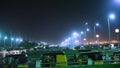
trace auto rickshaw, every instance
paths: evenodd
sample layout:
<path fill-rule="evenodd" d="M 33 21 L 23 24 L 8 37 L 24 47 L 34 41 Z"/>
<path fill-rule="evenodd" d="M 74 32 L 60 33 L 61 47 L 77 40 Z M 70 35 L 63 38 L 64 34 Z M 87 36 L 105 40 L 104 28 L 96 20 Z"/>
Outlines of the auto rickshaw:
<path fill-rule="evenodd" d="M 81 52 L 81 54 L 79 56 L 79 61 L 78 59 L 79 64 L 84 64 L 86 65 L 89 64 L 87 65 L 91 64 L 92 66 L 92 64 L 96 65 L 99 64 L 103 64 L 102 55 L 102 53 L 100 52 Z"/>
<path fill-rule="evenodd" d="M 41 59 L 42 61 L 42 67 L 62 67 L 67 66 L 67 59 L 65 53 L 61 51 L 53 51 L 51 52 L 50 52 L 43 54 Z"/>
<path fill-rule="evenodd" d="M 5 58 L 5 68 L 28 68 L 27 59 L 27 55 L 25 54 L 18 54 L 14 55 L 7 55 Z"/>

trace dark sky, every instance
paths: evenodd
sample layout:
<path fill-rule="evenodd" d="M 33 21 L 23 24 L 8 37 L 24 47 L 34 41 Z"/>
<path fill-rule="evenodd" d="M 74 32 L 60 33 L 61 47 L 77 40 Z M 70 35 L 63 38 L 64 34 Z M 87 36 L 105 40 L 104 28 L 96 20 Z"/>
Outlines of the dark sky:
<path fill-rule="evenodd" d="M 100 24 L 100 26 L 97 30 L 101 37 L 101 40 L 107 38 L 107 18 L 108 14 L 112 12 L 116 14 L 116 19 L 113 21 L 111 21 L 111 32 L 114 36 L 114 29 L 120 27 L 120 6 L 116 6 L 114 2 L 111 1 L 113 0 L 32 0 L 34 1 L 28 0 L 29 1 L 21 0 L 9 1 L 1 1 L 0 4 L 0 28 L 1 32 L 9 32 L 13 34 L 13 35 L 17 35 L 19 34 L 23 37 L 27 36 L 27 38 L 35 40 L 44 41 L 50 43 L 59 43 L 63 40 L 68 37 L 72 34 L 72 32 L 76 31 L 80 32 L 85 27 L 84 23 L 87 22 L 90 24 L 88 25 L 91 30 L 91 31 L 88 36 L 91 36 L 88 38 L 92 38 L 93 29 L 93 25 L 97 22 L 101 23 Z"/>

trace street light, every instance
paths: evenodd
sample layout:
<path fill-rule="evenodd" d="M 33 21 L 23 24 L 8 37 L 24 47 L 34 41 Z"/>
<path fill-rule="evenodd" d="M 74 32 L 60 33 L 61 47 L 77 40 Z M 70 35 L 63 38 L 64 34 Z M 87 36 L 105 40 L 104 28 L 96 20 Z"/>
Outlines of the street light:
<path fill-rule="evenodd" d="M 110 14 L 108 17 L 108 32 L 109 40 L 109 44 L 111 44 L 111 39 L 110 26 L 110 19 L 115 19 L 115 15 L 114 14 Z"/>
<path fill-rule="evenodd" d="M 99 34 L 96 34 L 97 42 L 98 45 L 99 43 L 98 44 L 99 39 Z"/>
<path fill-rule="evenodd" d="M 114 0 L 115 4 L 120 5 L 120 0 Z"/>
<path fill-rule="evenodd" d="M 83 39 L 85 45 L 86 42 L 86 38 Z"/>
<path fill-rule="evenodd" d="M 119 49 L 119 29 L 115 29 L 115 32 L 117 35 L 118 47 Z"/>
<path fill-rule="evenodd" d="M 87 21 L 85 24 L 86 25 L 88 25 Z"/>
<path fill-rule="evenodd" d="M 81 34 L 84 34 L 83 30 L 82 32 L 81 30 Z"/>
<path fill-rule="evenodd" d="M 120 3 L 120 0 L 114 0 L 119 3 Z"/>
<path fill-rule="evenodd" d="M 20 41 L 19 40 L 19 38 L 16 38 L 16 42 Z"/>
<path fill-rule="evenodd" d="M 74 38 L 76 38 L 80 35 L 78 33 L 74 32 L 73 35 Z"/>
<path fill-rule="evenodd" d="M 86 38 L 82 39 L 85 41 L 86 41 Z"/>
<path fill-rule="evenodd" d="M 14 40 L 13 36 L 11 39 L 11 46 L 12 48 L 12 43 Z"/>
<path fill-rule="evenodd" d="M 2 36 L 0 33 L 0 40 Z"/>
<path fill-rule="evenodd" d="M 76 44 L 79 44 L 79 41 L 77 40 L 76 39 L 74 43 Z"/>
<path fill-rule="evenodd" d="M 24 41 L 23 40 L 21 37 L 19 40 L 20 43 Z"/>
<path fill-rule="evenodd" d="M 85 30 L 88 32 L 91 30 L 88 28 Z"/>
<path fill-rule="evenodd" d="M 74 49 L 75 43 L 74 41 L 78 39 L 79 35 L 77 32 L 74 32 L 73 35 L 72 44 L 71 48 L 72 46 L 72 49 Z"/>
<path fill-rule="evenodd" d="M 96 23 L 94 26 L 94 39 L 96 43 L 96 35 L 95 37 L 96 33 L 96 27 L 100 26 L 99 25 L 99 23 Z"/>
<path fill-rule="evenodd" d="M 4 47 L 6 47 L 5 43 L 5 39 L 6 40 L 9 38 L 6 36 L 4 36 Z"/>

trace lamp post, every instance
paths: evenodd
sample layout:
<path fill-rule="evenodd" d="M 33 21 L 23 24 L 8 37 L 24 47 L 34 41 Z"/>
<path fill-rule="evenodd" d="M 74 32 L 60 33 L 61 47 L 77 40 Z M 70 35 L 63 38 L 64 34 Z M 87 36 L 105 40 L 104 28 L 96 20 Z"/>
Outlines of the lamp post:
<path fill-rule="evenodd" d="M 0 40 L 2 36 L 0 33 Z"/>
<path fill-rule="evenodd" d="M 115 32 L 117 35 L 118 47 L 119 49 L 119 29 L 115 29 Z"/>
<path fill-rule="evenodd" d="M 1 40 L 2 36 L 0 32 L 0 47 L 1 45 Z"/>
<path fill-rule="evenodd" d="M 12 43 L 14 40 L 14 38 L 11 38 L 11 49 L 12 47 Z"/>
<path fill-rule="evenodd" d="M 74 43 L 76 43 L 73 41 L 76 41 L 79 35 L 77 32 L 74 32 L 73 34 L 73 38 L 72 41 L 73 39 L 72 43 L 73 43 L 72 49 L 74 49 L 75 45 Z"/>
<path fill-rule="evenodd" d="M 110 14 L 108 17 L 108 32 L 109 40 L 109 44 L 111 44 L 111 38 L 110 25 L 110 19 L 114 19 L 115 17 L 115 15 L 114 14 Z"/>
<path fill-rule="evenodd" d="M 84 42 L 84 46 L 86 43 L 86 38 L 84 38 L 83 40 Z"/>
<path fill-rule="evenodd" d="M 16 49 L 17 47 L 19 42 L 19 38 L 16 38 L 15 42 L 16 40 Z"/>
<path fill-rule="evenodd" d="M 5 43 L 8 38 L 6 35 L 4 38 L 4 48 L 6 48 L 6 44 Z"/>
<path fill-rule="evenodd" d="M 100 23 L 96 23 L 94 26 L 94 39 L 96 43 L 96 25 L 98 28 L 99 24 Z"/>
<path fill-rule="evenodd" d="M 84 43 L 83 40 L 83 36 L 82 35 L 86 34 L 82 31 L 81 30 L 80 35 L 81 44 Z"/>
<path fill-rule="evenodd" d="M 97 42 L 98 46 L 99 44 L 99 34 L 96 34 Z"/>

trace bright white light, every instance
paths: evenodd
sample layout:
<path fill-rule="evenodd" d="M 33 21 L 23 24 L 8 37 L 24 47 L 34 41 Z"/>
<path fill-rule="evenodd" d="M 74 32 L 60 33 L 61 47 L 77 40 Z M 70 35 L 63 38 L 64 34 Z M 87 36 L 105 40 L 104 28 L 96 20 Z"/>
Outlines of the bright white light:
<path fill-rule="evenodd" d="M 84 34 L 83 30 L 82 32 L 81 30 L 81 34 Z"/>
<path fill-rule="evenodd" d="M 115 15 L 114 14 L 110 14 L 109 17 L 111 19 L 115 19 Z"/>
<path fill-rule="evenodd" d="M 64 41 L 67 42 L 71 40 L 70 36 L 69 38 Z"/>
<path fill-rule="evenodd" d="M 69 40 L 71 40 L 70 36 L 68 39 Z"/>
<path fill-rule="evenodd" d="M 99 23 L 96 23 L 96 26 L 99 26 Z"/>
<path fill-rule="evenodd" d="M 2 37 L 1 33 L 0 35 L 0 39 Z"/>
<path fill-rule="evenodd" d="M 16 38 L 16 42 L 20 41 L 18 40 L 20 39 Z"/>
<path fill-rule="evenodd" d="M 76 39 L 75 43 L 79 43 L 78 39 L 77 41 Z"/>
<path fill-rule="evenodd" d="M 21 42 L 24 40 L 22 39 L 18 40 Z"/>
<path fill-rule="evenodd" d="M 78 37 L 80 35 L 78 33 L 74 32 L 73 35 L 73 37 Z"/>
<path fill-rule="evenodd" d="M 88 29 L 87 27 L 86 31 L 90 31 L 89 27 Z"/>
<path fill-rule="evenodd" d="M 85 41 L 86 41 L 86 38 L 82 39 Z"/>
<path fill-rule="evenodd" d="M 115 33 L 119 33 L 119 29 L 115 29 Z"/>
<path fill-rule="evenodd" d="M 66 39 L 65 42 L 68 42 L 70 40 Z"/>
<path fill-rule="evenodd" d="M 115 6 L 119 8 L 120 6 L 120 0 L 113 0 L 112 3 L 112 4 L 116 5 Z M 115 3 L 113 3 L 113 2 L 114 2 Z"/>
<path fill-rule="evenodd" d="M 11 38 L 11 41 L 15 40 L 13 39 L 15 38 Z"/>
<path fill-rule="evenodd" d="M 39 42 L 42 43 L 40 44 L 47 45 L 47 43 L 45 42 Z M 24 39 L 21 39 L 21 43 L 23 40 Z"/>
<path fill-rule="evenodd" d="M 115 48 L 113 43 L 112 45 L 111 43 L 111 48 L 114 49 Z"/>
<path fill-rule="evenodd" d="M 6 36 L 4 37 L 5 41 L 8 37 Z"/>
<path fill-rule="evenodd" d="M 99 35 L 97 33 L 96 37 L 99 38 Z"/>
<path fill-rule="evenodd" d="M 76 40 L 73 42 L 77 45 L 80 43 L 78 42 L 80 41 Z"/>
<path fill-rule="evenodd" d="M 120 3 L 120 0 L 115 0 L 116 3 Z"/>
<path fill-rule="evenodd" d="M 87 21 L 85 24 L 86 25 L 88 25 Z"/>

